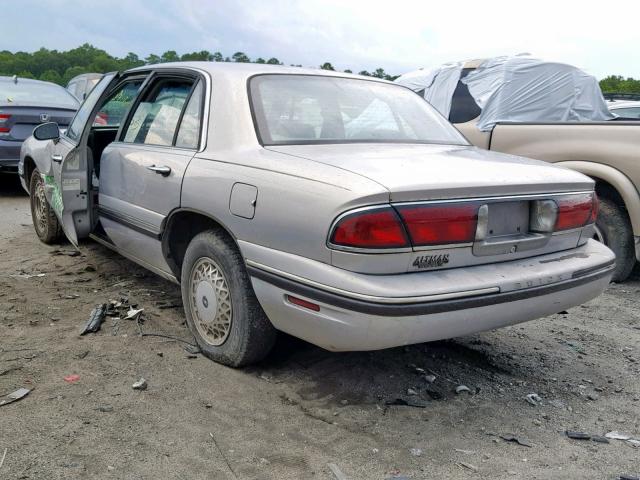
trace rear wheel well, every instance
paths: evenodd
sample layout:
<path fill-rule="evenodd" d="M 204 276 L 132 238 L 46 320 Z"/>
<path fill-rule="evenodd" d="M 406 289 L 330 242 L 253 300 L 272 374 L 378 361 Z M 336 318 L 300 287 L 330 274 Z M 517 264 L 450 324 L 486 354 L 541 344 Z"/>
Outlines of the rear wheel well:
<path fill-rule="evenodd" d="M 34 160 L 30 157 L 25 157 L 23 164 L 23 172 L 25 183 L 28 189 L 30 188 L 31 177 L 36 167 Z"/>
<path fill-rule="evenodd" d="M 170 216 L 164 229 L 162 239 L 162 249 L 166 260 L 176 278 L 180 280 L 182 265 L 187 248 L 191 240 L 198 234 L 204 231 L 209 230 L 219 231 L 224 235 L 230 238 L 237 249 L 237 244 L 235 239 L 223 225 L 214 219 L 204 214 L 197 212 L 185 210 L 186 211 L 179 211 Z"/>
<path fill-rule="evenodd" d="M 617 190 L 616 188 L 606 181 L 596 177 L 592 177 L 596 182 L 595 190 L 598 196 L 601 197 L 607 198 L 614 202 L 618 206 L 624 209 L 626 213 L 626 205 L 623 198 Z"/>

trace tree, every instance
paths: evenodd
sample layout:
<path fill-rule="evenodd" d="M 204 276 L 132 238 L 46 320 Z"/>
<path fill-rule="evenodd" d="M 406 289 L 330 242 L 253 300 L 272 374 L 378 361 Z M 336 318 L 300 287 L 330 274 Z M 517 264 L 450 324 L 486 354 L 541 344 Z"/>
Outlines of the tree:
<path fill-rule="evenodd" d="M 54 83 L 61 84 L 62 80 L 60 74 L 56 71 L 51 69 L 46 71 L 39 77 L 40 80 Z"/>
<path fill-rule="evenodd" d="M 265 64 L 266 62 L 263 58 L 259 57 L 254 61 L 254 62 L 258 64 Z"/>
<path fill-rule="evenodd" d="M 161 59 L 158 55 L 154 54 L 149 54 L 145 59 L 145 64 L 148 64 L 146 65 L 161 63 Z"/>
<path fill-rule="evenodd" d="M 383 68 L 377 68 L 371 75 L 371 76 L 382 79 L 386 78 L 386 74 Z"/>
<path fill-rule="evenodd" d="M 369 71 L 364 70 L 362 71 L 361 71 L 357 74 L 364 76 L 371 76 L 371 73 L 367 72 Z"/>
<path fill-rule="evenodd" d="M 243 52 L 237 52 L 232 55 L 232 57 L 233 61 L 237 63 L 250 63 L 251 61 L 249 57 Z"/>
<path fill-rule="evenodd" d="M 221 52 L 217 51 L 212 55 L 212 60 L 216 62 L 223 62 L 224 60 L 224 58 Z"/>
<path fill-rule="evenodd" d="M 331 63 L 327 62 L 324 62 L 320 67 L 320 69 L 326 70 L 335 71 L 335 70 Z"/>
<path fill-rule="evenodd" d="M 175 62 L 180 61 L 180 57 L 178 56 L 176 51 L 171 50 L 163 53 L 161 57 L 161 62 L 164 63 Z"/>
<path fill-rule="evenodd" d="M 349 74 L 354 73 L 351 71 L 353 70 L 348 69 L 344 70 L 344 73 L 351 73 Z"/>
<path fill-rule="evenodd" d="M 273 57 L 272 57 L 268 59 L 266 63 L 272 65 L 282 65 L 282 64 L 277 58 Z"/>
<path fill-rule="evenodd" d="M 203 51 L 188 53 L 184 54 L 180 57 L 182 61 L 209 61 L 213 60 L 213 55 L 209 52 L 205 50 L 201 50 Z"/>

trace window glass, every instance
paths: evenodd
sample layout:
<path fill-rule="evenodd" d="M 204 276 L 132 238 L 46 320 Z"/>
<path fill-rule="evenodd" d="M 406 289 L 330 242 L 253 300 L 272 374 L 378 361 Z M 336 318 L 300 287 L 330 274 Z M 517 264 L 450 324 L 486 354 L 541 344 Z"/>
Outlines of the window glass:
<path fill-rule="evenodd" d="M 259 136 L 264 144 L 338 143 L 363 142 L 427 143 L 466 144 L 463 137 L 425 101 L 404 87 L 366 80 L 324 76 L 296 75 L 263 75 L 252 78 L 250 85 L 251 102 L 254 108 Z"/>
<path fill-rule="evenodd" d="M 629 118 L 640 119 L 640 107 L 633 107 L 629 108 L 625 108 L 613 109 L 610 111 L 620 117 Z"/>
<path fill-rule="evenodd" d="M 147 97 L 137 106 L 124 137 L 125 142 L 159 145 L 172 145 L 174 136 L 181 112 L 193 82 L 188 80 L 161 80 L 155 86 Z"/>
<path fill-rule="evenodd" d="M 92 111 L 99 98 L 107 87 L 109 83 L 113 80 L 113 75 L 106 75 L 101 81 L 101 88 L 94 88 L 90 94 L 81 105 L 68 128 L 65 134 L 69 139 L 76 141 L 80 139 L 84 127 L 87 122 Z"/>
<path fill-rule="evenodd" d="M 76 98 L 64 88 L 58 85 L 47 82 L 18 78 L 16 83 L 12 78 L 6 77 L 0 77 L 0 104 L 12 106 L 24 106 L 56 107 L 76 110 L 79 104 Z"/>
<path fill-rule="evenodd" d="M 199 82 L 193 92 L 185 110 L 179 129 L 176 141 L 176 147 L 197 149 L 199 142 L 201 115 L 201 110 L 203 90 L 203 82 Z"/>
<path fill-rule="evenodd" d="M 93 122 L 93 126 L 110 126 L 119 127 L 129 107 L 135 98 L 142 84 L 144 79 L 136 79 L 125 83 L 112 93 L 99 109 Z"/>

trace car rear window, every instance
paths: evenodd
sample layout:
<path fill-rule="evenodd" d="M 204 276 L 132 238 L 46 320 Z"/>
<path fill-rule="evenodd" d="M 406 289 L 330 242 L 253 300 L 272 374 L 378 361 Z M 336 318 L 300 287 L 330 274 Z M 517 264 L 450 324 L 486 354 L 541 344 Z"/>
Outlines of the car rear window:
<path fill-rule="evenodd" d="M 367 143 L 372 142 L 395 143 L 417 143 L 466 144 L 465 138 L 425 101 L 404 87 L 369 80 L 315 75 L 276 75 L 268 74 L 251 77 L 249 87 L 258 136 L 264 145 L 274 145 L 328 143 Z"/>
<path fill-rule="evenodd" d="M 48 106 L 56 106 L 62 108 L 77 109 L 79 105 L 78 101 L 66 90 L 60 86 L 43 82 L 36 82 L 26 81 L 18 79 L 17 84 L 12 80 L 0 82 L 0 103 L 5 104 L 27 105 Z"/>

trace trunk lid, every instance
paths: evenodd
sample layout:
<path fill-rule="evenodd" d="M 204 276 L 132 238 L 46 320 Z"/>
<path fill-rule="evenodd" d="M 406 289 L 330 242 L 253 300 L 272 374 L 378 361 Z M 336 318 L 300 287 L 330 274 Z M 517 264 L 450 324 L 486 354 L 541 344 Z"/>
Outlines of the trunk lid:
<path fill-rule="evenodd" d="M 334 144 L 330 145 L 303 145 L 271 146 L 266 148 L 271 150 L 334 166 L 366 177 L 389 189 L 391 202 L 427 200 L 437 200 L 491 196 L 519 195 L 586 190 L 593 190 L 593 183 L 588 177 L 573 171 L 552 166 L 544 162 L 479 149 L 474 147 L 437 145 L 353 144 Z"/>
<path fill-rule="evenodd" d="M 57 122 L 61 129 L 67 128 L 76 111 L 69 109 L 48 107 L 26 106 L 0 106 L 0 114 L 3 118 L 2 127 L 9 129 L 1 138 L 5 140 L 22 141 L 29 137 L 32 133 L 34 128 L 38 125 L 45 122 Z"/>
<path fill-rule="evenodd" d="M 332 253 L 332 264 L 344 269 L 365 273 L 383 274 L 462 267 L 513 260 L 574 248 L 589 238 L 588 226 L 553 233 L 553 213 L 545 213 L 552 230 L 539 230 L 534 220 L 543 218 L 537 209 L 545 202 L 563 203 L 563 198 L 592 197 L 588 194 L 569 194 L 593 190 L 593 181 L 580 173 L 556 167 L 544 162 L 487 151 L 467 146 L 368 144 L 327 145 L 271 146 L 270 150 L 311 160 L 356 173 L 376 182 L 389 190 L 389 202 L 400 215 L 411 238 L 410 247 L 374 251 L 359 247 L 347 247 L 329 242 Z M 435 241 L 417 241 L 411 230 L 410 215 L 418 215 L 413 223 L 418 234 L 423 225 L 425 214 L 434 218 L 432 207 L 445 211 L 473 204 L 474 216 L 466 221 L 464 230 L 460 215 L 443 213 L 445 220 L 438 224 L 441 232 Z M 464 238 L 449 240 L 451 232 L 460 232 L 462 228 Z M 363 200 L 362 208 L 380 209 L 384 206 L 368 206 Z M 433 232 L 429 229 L 423 239 Z M 348 219 L 349 211 L 342 214 Z"/>

